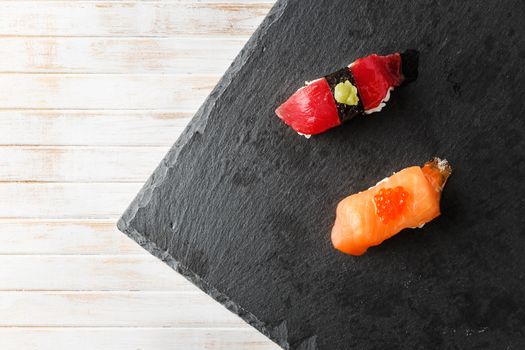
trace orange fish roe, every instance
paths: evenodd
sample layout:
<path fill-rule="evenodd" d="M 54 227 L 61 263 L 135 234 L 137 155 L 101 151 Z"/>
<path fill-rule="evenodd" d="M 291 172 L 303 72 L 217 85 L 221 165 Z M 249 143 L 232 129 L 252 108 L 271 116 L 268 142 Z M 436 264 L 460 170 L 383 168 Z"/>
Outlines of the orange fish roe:
<path fill-rule="evenodd" d="M 379 190 L 377 194 L 375 194 L 373 198 L 376 209 L 376 213 L 379 217 L 382 222 L 386 223 L 400 215 L 405 207 L 408 193 L 402 186 L 398 186 L 394 188 L 383 188 Z"/>

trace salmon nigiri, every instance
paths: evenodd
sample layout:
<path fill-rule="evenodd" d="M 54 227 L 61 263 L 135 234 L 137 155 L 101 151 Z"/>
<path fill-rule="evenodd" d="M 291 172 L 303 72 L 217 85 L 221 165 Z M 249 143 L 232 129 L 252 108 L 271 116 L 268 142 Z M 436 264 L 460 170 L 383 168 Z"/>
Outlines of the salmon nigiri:
<path fill-rule="evenodd" d="M 414 166 L 406 168 L 381 181 L 370 189 L 350 196 L 342 200 L 337 207 L 336 218 L 331 235 L 332 242 L 335 248 L 345 253 L 358 256 L 364 254 L 369 247 L 378 245 L 389 238 L 406 228 L 418 228 L 440 215 L 440 203 L 441 193 L 446 182 L 451 173 L 452 169 L 447 161 L 435 158 L 422 167 Z"/>

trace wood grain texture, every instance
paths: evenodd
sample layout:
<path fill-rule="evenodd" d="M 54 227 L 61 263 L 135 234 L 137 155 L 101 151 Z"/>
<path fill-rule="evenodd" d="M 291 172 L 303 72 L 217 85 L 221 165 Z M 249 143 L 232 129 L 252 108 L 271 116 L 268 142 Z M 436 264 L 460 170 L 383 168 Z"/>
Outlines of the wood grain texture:
<path fill-rule="evenodd" d="M 214 3 L 243 4 L 256 4 L 263 3 L 274 4 L 276 0 L 227 0 L 229 1 L 221 0 L 25 0 L 33 3 L 42 2 L 47 2 L 51 1 L 56 2 L 73 2 L 71 1 L 86 2 L 86 1 L 93 2 L 105 3 L 112 2 L 123 2 L 127 3 L 134 2 L 139 2 L 173 3 Z"/>
<path fill-rule="evenodd" d="M 0 73 L 12 72 L 37 73 L 83 73 L 87 72 L 128 74 L 133 73 L 183 73 L 222 74 L 242 47 L 246 39 L 219 38 L 215 39 L 204 38 L 72 38 L 62 37 L 58 38 L 38 37 L 0 37 L 0 57 L 17 57 L 17 60 L 0 60 Z"/>
<path fill-rule="evenodd" d="M 34 254 L 39 255 L 45 254 L 60 255 L 94 255 L 98 254 L 111 255 L 125 255 L 129 254 L 138 255 L 147 255 L 146 251 L 133 241 L 118 231 L 113 220 L 90 220 L 86 219 L 76 220 L 34 220 L 28 219 L 22 220 L 18 219 L 12 220 L 0 219 L 0 254 L 30 255 Z M 4 283 L 5 288 L 10 286 Z"/>
<path fill-rule="evenodd" d="M 250 35 L 271 7 L 270 3 L 234 3 L 148 2 L 126 1 L 120 2 L 100 1 L 96 2 L 84 1 L 43 1 L 34 6 L 28 6 L 27 2 L 0 1 L 0 36 L 96 36 L 153 37 L 199 35 L 214 35 L 243 36 Z"/>
<path fill-rule="evenodd" d="M 270 342 L 261 334 L 253 329 L 230 329 L 226 328 L 216 329 L 166 328 L 36 328 L 0 328 L 0 337 L 3 350 L 94 350 L 123 350 L 131 349 L 154 350 L 217 350 L 221 349 L 236 350 L 277 350 L 278 346 Z"/>
<path fill-rule="evenodd" d="M 171 349 L 239 349 L 270 350 L 278 347 L 147 253 L 115 228 L 115 221 L 167 149 L 178 137 L 197 109 L 272 5 L 274 0 L 161 0 L 119 1 L 34 0 L 30 1 L 0 1 L 0 162 L 0 346 L 1 350 L 126 349 L 158 350 Z"/>
<path fill-rule="evenodd" d="M 70 2 L 75 1 L 82 2 L 86 2 L 86 1 L 103 3 L 114 2 L 122 2 L 126 3 L 135 2 L 146 2 L 169 3 L 214 3 L 243 4 L 258 4 L 263 3 L 274 4 L 276 0 L 227 0 L 229 1 L 221 0 L 25 0 L 33 3 L 54 1 L 55 2 Z"/>
<path fill-rule="evenodd" d="M 200 291 L 193 292 L 71 292 L 0 292 L 0 327 L 37 327 L 41 326 L 64 327 L 192 327 L 200 328 L 229 327 L 248 328 L 250 327 L 221 305 L 217 303 L 210 303 L 210 297 Z"/>
<path fill-rule="evenodd" d="M 167 146 L 173 144 L 190 120 L 193 113 L 189 112 L 163 111 L 90 111 L 67 110 L 63 111 L 17 110 L 0 111 L 0 146 L 13 145 L 50 145 L 111 146 Z"/>
<path fill-rule="evenodd" d="M 174 273 L 172 269 L 167 266 L 158 266 L 159 261 L 152 256 L 143 254 L 135 256 L 117 256 L 113 255 L 97 256 L 85 255 L 81 256 L 42 255 L 0 255 L 0 291 L 13 291 L 17 290 L 30 291 L 197 291 L 198 289 L 190 284 L 181 275 Z M 150 273 L 155 270 L 155 274 Z"/>
<path fill-rule="evenodd" d="M 196 110 L 200 105 L 219 79 L 219 75 L 139 75 L 135 74 L 125 75 L 91 74 L 51 74 L 47 75 L 35 74 L 0 74 L 0 91 L 10 91 L 6 94 L 0 94 L 0 109 L 138 109 L 173 109 L 191 111 Z"/>
<path fill-rule="evenodd" d="M 144 182 L 156 167 L 170 147 L 68 147 L 29 147 L 25 146 L 19 147 L 0 147 L 0 177 L 6 181 L 34 181 L 67 182 Z M 96 168 L 92 164 L 97 164 Z"/>
<path fill-rule="evenodd" d="M 14 218 L 18 219 L 27 218 L 59 218 L 116 219 L 128 205 L 134 195 L 141 187 L 143 183 L 47 183 L 5 182 L 0 184 L 0 218 Z"/>

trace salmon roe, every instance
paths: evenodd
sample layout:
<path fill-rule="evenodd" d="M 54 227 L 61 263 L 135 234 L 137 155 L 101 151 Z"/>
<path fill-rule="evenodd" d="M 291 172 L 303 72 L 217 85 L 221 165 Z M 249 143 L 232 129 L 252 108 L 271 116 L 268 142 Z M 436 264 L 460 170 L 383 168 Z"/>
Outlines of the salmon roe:
<path fill-rule="evenodd" d="M 406 205 L 406 200 L 408 196 L 408 192 L 401 186 L 398 186 L 394 188 L 382 188 L 375 194 L 373 198 L 375 205 L 376 209 L 376 213 L 379 217 L 382 222 L 386 223 L 395 218 L 401 214 Z"/>

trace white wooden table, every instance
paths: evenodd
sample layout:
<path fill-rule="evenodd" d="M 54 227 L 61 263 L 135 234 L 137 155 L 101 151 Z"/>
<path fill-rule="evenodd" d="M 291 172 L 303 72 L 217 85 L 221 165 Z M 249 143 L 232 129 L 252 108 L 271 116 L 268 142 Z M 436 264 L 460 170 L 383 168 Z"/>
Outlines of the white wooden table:
<path fill-rule="evenodd" d="M 115 229 L 115 222 L 139 189 L 272 5 L 274 0 L 188 1 L 0 1 L 0 350 L 50 349 L 101 350 L 135 349 L 150 350 L 171 349 L 277 349 L 279 348 Z"/>

